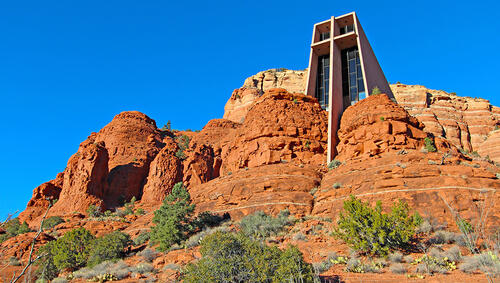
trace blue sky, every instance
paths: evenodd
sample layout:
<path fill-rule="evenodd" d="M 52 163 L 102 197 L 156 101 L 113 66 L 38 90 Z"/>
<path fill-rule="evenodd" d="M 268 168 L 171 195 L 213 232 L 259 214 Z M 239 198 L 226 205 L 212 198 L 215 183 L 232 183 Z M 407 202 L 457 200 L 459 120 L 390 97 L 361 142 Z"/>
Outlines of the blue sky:
<path fill-rule="evenodd" d="M 0 218 L 11 212 L 24 209 L 34 187 L 53 178 L 64 169 L 68 159 L 91 132 L 99 130 L 117 114 L 127 110 L 137 110 L 148 114 L 160 126 L 171 120 L 174 129 L 200 129 L 211 119 L 222 117 L 224 104 L 234 89 L 240 87 L 245 78 L 262 70 L 273 68 L 303 69 L 307 67 L 312 28 L 314 23 L 355 10 L 389 81 L 424 85 L 431 88 L 455 92 L 459 95 L 486 98 L 499 107 L 498 75 L 500 38 L 499 5 L 492 1 L 409 1 L 220 1 L 48 1 L 0 1 L 0 144 L 3 159 L 0 163 Z"/>

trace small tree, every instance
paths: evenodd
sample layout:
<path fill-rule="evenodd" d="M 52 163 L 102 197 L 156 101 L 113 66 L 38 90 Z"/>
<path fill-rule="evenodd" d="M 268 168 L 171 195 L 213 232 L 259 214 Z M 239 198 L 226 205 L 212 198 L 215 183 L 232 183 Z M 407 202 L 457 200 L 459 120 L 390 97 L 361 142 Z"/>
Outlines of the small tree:
<path fill-rule="evenodd" d="M 353 196 L 348 200 L 344 201 L 344 211 L 340 213 L 338 224 L 334 231 L 334 235 L 343 240 L 354 249 L 363 252 L 372 254 L 385 255 L 391 250 L 405 247 L 415 233 L 416 229 L 420 224 L 422 219 L 418 213 L 412 216 L 407 215 L 409 211 L 407 203 L 401 201 L 393 204 L 390 214 L 382 213 L 381 201 L 378 201 L 374 209 Z"/>
<path fill-rule="evenodd" d="M 313 282 L 313 273 L 311 264 L 305 263 L 301 252 L 295 246 L 289 246 L 286 250 L 282 251 L 276 247 L 271 247 L 264 244 L 259 241 L 253 240 L 243 234 L 236 234 L 218 231 L 204 238 L 201 243 L 201 250 L 202 258 L 195 263 L 188 264 L 182 275 L 184 282 Z"/>
<path fill-rule="evenodd" d="M 427 136 L 424 140 L 424 147 L 427 151 L 428 152 L 436 152 L 437 150 L 434 143 L 432 139 L 428 137 Z"/>
<path fill-rule="evenodd" d="M 25 221 L 21 224 L 18 218 L 15 218 L 8 221 L 4 223 L 3 229 L 5 230 L 5 234 L 0 235 L 0 243 L 8 239 L 16 236 L 22 234 L 26 233 L 31 231 L 28 225 Z"/>
<path fill-rule="evenodd" d="M 159 244 L 158 250 L 162 251 L 166 251 L 174 244 L 179 244 L 187 238 L 189 233 L 192 232 L 193 228 L 190 219 L 194 211 L 195 206 L 191 202 L 190 195 L 183 186 L 181 182 L 175 184 L 171 192 L 165 199 L 161 207 L 154 212 L 153 222 L 155 225 L 151 230 L 151 242 L 154 244 Z"/>
<path fill-rule="evenodd" d="M 129 235 L 119 231 L 115 231 L 111 233 L 99 238 L 95 239 L 92 244 L 92 248 L 89 254 L 89 257 L 87 261 L 87 266 L 94 266 L 104 261 L 108 260 L 112 260 L 116 259 L 121 258 L 125 255 L 125 248 L 132 243 Z"/>
<path fill-rule="evenodd" d="M 45 261 L 44 266 L 56 268 L 56 273 L 64 269 L 75 270 L 86 265 L 90 253 L 92 248 L 92 244 L 95 238 L 89 231 L 82 227 L 73 230 L 67 233 L 59 239 L 50 242 L 42 248 L 42 252 L 45 252 L 47 255 L 44 260 Z M 53 273 L 53 271 L 49 271 L 49 273 Z"/>

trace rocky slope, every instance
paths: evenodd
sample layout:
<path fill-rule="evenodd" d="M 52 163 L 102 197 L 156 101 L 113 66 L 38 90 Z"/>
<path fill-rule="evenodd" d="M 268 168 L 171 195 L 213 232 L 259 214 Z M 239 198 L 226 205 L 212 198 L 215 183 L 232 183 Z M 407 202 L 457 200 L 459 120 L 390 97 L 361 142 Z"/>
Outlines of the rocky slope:
<path fill-rule="evenodd" d="M 271 86 L 298 87 L 299 73 L 286 72 L 282 75 L 275 71 L 247 80 L 245 88 L 235 91 L 226 105 L 225 119 L 211 120 L 200 132 L 159 130 L 153 120 L 144 114 L 133 111 L 120 113 L 99 132 L 91 134 L 68 161 L 66 169 L 53 180 L 34 189 L 32 198 L 19 218 L 35 228 L 51 203 L 57 201 L 48 214 L 61 216 L 67 221 L 42 234 L 38 246 L 74 228 L 84 226 L 98 236 L 114 230 L 124 231 L 134 237 L 149 229 L 154 212 L 176 182 L 182 181 L 190 193 L 197 212 L 209 211 L 220 214 L 228 213 L 233 221 L 260 210 L 275 215 L 285 208 L 302 221 L 294 228 L 304 233 L 307 241 L 294 239 L 290 234 L 274 238 L 279 245 L 298 244 L 309 262 L 321 260 L 329 251 L 347 252 L 347 247 L 330 236 L 331 222 L 336 219 L 345 199 L 352 195 L 371 202 L 381 200 L 385 209 L 398 199 L 404 199 L 411 208 L 454 229 L 453 208 L 467 219 L 477 219 L 477 207 L 484 204 L 489 210 L 486 227 L 498 227 L 500 223 L 498 166 L 487 159 L 465 153 L 458 148 L 467 147 L 468 140 L 472 151 L 477 144 L 475 139 L 463 139 L 462 135 L 485 135 L 486 139 L 479 147 L 479 153 L 494 160 L 500 155 L 498 146 L 499 131 L 494 129 L 497 109 L 484 101 L 456 97 L 443 93 L 429 94 L 420 87 L 397 85 L 395 93 L 403 103 L 396 104 L 385 95 L 373 95 L 346 109 L 341 120 L 336 168 L 328 169 L 326 165 L 327 127 L 326 113 L 314 98 Z M 173 280 L 177 271 L 167 271 L 169 264 L 184 264 L 199 257 L 198 248 L 188 248 L 161 254 L 153 264 L 160 272 L 151 276 L 164 281 Z M 85 215 L 89 204 L 113 210 L 132 198 L 138 199 L 136 206 L 144 209 L 146 215 L 128 215 L 119 219 L 98 220 Z M 0 245 L 0 257 L 13 256 L 26 261 L 32 232 L 12 238 Z M 418 113 L 432 114 L 440 124 L 450 114 L 449 107 L 455 110 L 452 118 L 468 125 L 489 125 L 494 131 L 471 130 L 479 127 L 464 127 L 454 136 L 449 124 L 438 134 L 438 127 Z M 135 255 L 126 261 L 135 264 L 139 259 Z M 317 230 L 318 225 L 327 227 L 322 233 Z M 429 150 L 429 142 L 435 146 L 436 151 Z M 446 279 L 454 283 L 459 276 Z M 394 282 L 404 280 L 401 274 Z M 335 269 L 335 274 L 345 274 Z"/>
<path fill-rule="evenodd" d="M 468 218 L 477 217 L 476 204 L 486 201 L 492 208 L 488 224 L 493 228 L 500 223 L 500 214 L 498 210 L 500 182 L 495 174 L 499 169 L 494 165 L 481 159 L 473 160 L 469 157 L 461 154 L 456 147 L 446 140 L 438 137 L 434 138 L 429 134 L 423 131 L 424 127 L 402 107 L 389 100 L 386 95 L 375 95 L 361 101 L 346 110 L 342 118 L 339 132 L 338 159 L 343 162 L 339 167 L 325 174 L 315 198 L 313 214 L 325 214 L 335 218 L 342 207 L 340 203 L 352 194 L 370 201 L 382 200 L 387 205 L 398 199 L 403 199 L 414 209 L 418 210 L 424 216 L 431 216 L 443 222 L 453 223 L 453 217 L 448 204 Z M 424 138 L 434 141 L 436 152 L 425 152 Z"/>

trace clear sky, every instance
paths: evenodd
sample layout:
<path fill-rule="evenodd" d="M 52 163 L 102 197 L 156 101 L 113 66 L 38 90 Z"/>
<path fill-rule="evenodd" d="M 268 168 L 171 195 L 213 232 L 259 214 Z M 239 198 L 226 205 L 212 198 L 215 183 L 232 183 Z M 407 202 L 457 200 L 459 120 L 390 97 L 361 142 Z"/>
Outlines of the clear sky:
<path fill-rule="evenodd" d="M 224 105 L 233 89 L 240 87 L 246 77 L 270 68 L 305 69 L 307 65 L 313 23 L 355 10 L 389 81 L 424 85 L 430 88 L 455 92 L 459 95 L 486 98 L 499 107 L 498 75 L 500 36 L 500 6 L 494 1 L 260 1 L 110 1 L 106 0 L 66 1 L 19 1 L 0 1 L 0 147 L 2 151 L 0 166 L 0 218 L 11 212 L 24 209 L 34 187 L 53 178 L 64 169 L 68 159 L 88 135 L 104 126 L 118 113 L 128 110 L 137 110 L 145 113 L 155 120 L 160 127 L 171 119 L 173 129 L 200 129 L 211 119 L 222 117 Z"/>

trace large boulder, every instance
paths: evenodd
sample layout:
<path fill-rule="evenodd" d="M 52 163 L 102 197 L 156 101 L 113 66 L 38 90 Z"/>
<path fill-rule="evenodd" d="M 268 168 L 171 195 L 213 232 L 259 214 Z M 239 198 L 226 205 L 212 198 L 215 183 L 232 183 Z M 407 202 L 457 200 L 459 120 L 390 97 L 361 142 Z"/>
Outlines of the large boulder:
<path fill-rule="evenodd" d="M 423 147 L 426 138 L 434 142 L 439 150 L 444 151 L 452 151 L 457 152 L 457 149 L 444 140 L 440 139 L 435 139 L 430 135 L 422 130 L 424 126 L 417 119 L 409 115 L 407 111 L 402 107 L 390 100 L 386 94 L 380 95 L 373 95 L 356 103 L 355 107 L 348 107 L 343 113 L 338 134 L 339 142 L 337 146 L 337 150 L 338 154 L 336 159 L 343 161 L 355 158 L 365 158 L 386 152 L 403 149 L 419 149 Z"/>
<path fill-rule="evenodd" d="M 143 190 L 142 201 L 144 203 L 154 204 L 161 203 L 166 196 L 171 190 L 176 183 L 182 180 L 182 162 L 174 155 L 178 149 L 178 146 L 172 138 L 168 137 L 164 140 L 166 145 L 157 155 L 150 165 L 147 180 Z"/>
<path fill-rule="evenodd" d="M 60 195 L 63 185 L 64 173 L 59 173 L 55 179 L 48 182 L 42 184 L 34 189 L 32 197 L 28 203 L 25 210 L 19 214 L 19 218 L 21 222 L 25 221 L 29 223 L 36 222 L 40 216 L 44 214 L 51 204 L 59 199 Z"/>
<path fill-rule="evenodd" d="M 108 166 L 109 156 L 103 142 L 95 142 L 95 136 L 91 136 L 88 140 L 82 142 L 77 152 L 69 160 L 65 170 L 62 188 L 59 199 L 51 209 L 49 214 L 53 215 L 70 213 L 75 211 L 80 212 L 84 212 L 91 205 L 95 205 L 98 207 L 105 207 L 104 198 L 107 184 L 106 179 L 108 171 Z"/>
<path fill-rule="evenodd" d="M 157 129 L 155 121 L 144 114 L 136 111 L 130 111 L 128 112 L 123 112 L 115 116 L 113 120 L 96 134 L 96 142 L 104 142 L 109 155 L 107 182 L 108 186 L 104 195 L 106 204 L 109 207 L 119 205 L 133 197 L 140 198 L 142 193 L 142 189 L 149 172 L 149 168 L 150 164 L 163 146 L 161 132 Z"/>
<path fill-rule="evenodd" d="M 322 164 L 326 158 L 327 140 L 327 117 L 326 112 L 320 106 L 315 98 L 296 93 L 292 94 L 283 89 L 271 89 L 258 99 L 250 109 L 243 123 L 230 137 L 230 141 L 222 145 L 222 175 L 243 168 L 290 161 L 307 164 Z"/>

